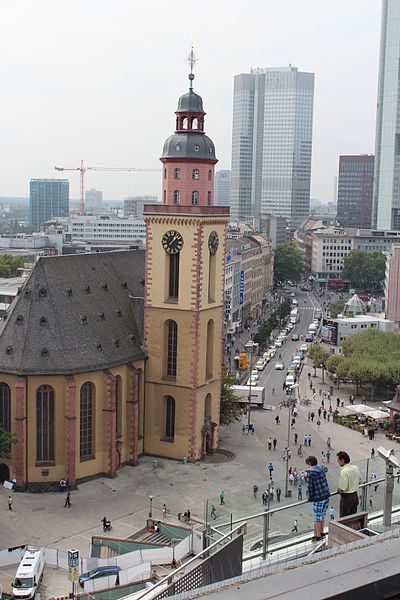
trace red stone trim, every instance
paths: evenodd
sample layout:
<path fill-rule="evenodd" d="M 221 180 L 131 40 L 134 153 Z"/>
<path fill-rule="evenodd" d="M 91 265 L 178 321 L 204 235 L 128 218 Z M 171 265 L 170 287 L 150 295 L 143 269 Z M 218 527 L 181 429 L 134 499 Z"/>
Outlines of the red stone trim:
<path fill-rule="evenodd" d="M 115 381 L 115 376 L 110 371 L 106 370 L 104 372 L 107 378 L 106 382 L 107 394 L 107 400 L 108 408 L 102 410 L 106 419 L 106 447 L 108 447 L 108 474 L 111 476 L 115 476 L 118 463 L 116 429 L 116 395 L 115 390 L 116 386 Z"/>
<path fill-rule="evenodd" d="M 128 438 L 129 448 L 128 452 L 130 457 L 129 462 L 134 465 L 137 464 L 138 456 L 139 423 L 139 407 L 138 370 L 134 367 L 130 365 L 130 400 L 128 403 Z"/>
<path fill-rule="evenodd" d="M 27 466 L 25 462 L 26 444 L 26 380 L 18 378 L 15 384 L 16 396 L 16 434 L 18 441 L 16 445 L 16 480 L 17 486 L 24 486 L 27 482 L 27 471 L 26 473 Z"/>
<path fill-rule="evenodd" d="M 66 433 L 67 475 L 68 482 L 72 485 L 75 485 L 76 481 L 76 424 L 77 426 L 76 417 L 76 382 L 73 376 L 67 376 L 67 381 L 66 415 L 67 422 L 66 426 L 67 430 Z"/>

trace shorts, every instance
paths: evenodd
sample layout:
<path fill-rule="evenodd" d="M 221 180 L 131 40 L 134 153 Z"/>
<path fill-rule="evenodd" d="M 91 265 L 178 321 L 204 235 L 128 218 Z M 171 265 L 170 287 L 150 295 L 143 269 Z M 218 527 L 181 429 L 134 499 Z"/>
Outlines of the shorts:
<path fill-rule="evenodd" d="M 322 521 L 327 511 L 329 504 L 330 500 L 328 497 L 327 499 L 319 501 L 314 501 L 313 503 L 313 507 L 314 521 L 318 522 Z"/>

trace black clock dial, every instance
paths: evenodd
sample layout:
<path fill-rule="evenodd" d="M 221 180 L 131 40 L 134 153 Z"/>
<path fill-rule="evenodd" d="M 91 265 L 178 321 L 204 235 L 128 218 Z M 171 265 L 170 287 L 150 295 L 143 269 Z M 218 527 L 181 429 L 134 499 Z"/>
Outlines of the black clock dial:
<path fill-rule="evenodd" d="M 209 238 L 208 243 L 209 250 L 211 254 L 215 254 L 218 248 L 219 243 L 219 239 L 218 235 L 216 231 L 212 231 L 210 234 Z"/>
<path fill-rule="evenodd" d="M 165 233 L 162 238 L 162 244 L 165 251 L 170 254 L 176 254 L 180 252 L 183 246 L 183 237 L 179 232 L 174 230 L 170 230 Z"/>

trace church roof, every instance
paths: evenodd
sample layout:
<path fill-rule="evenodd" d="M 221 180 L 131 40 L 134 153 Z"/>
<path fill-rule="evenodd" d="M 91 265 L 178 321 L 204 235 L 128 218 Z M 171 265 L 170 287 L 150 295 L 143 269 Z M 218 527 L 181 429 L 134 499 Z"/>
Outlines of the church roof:
<path fill-rule="evenodd" d="M 182 159 L 189 158 L 199 160 L 207 160 L 216 162 L 215 149 L 214 144 L 210 138 L 202 132 L 191 132 L 185 132 L 175 133 L 168 138 L 164 144 L 161 160 L 167 158 Z"/>
<path fill-rule="evenodd" d="M 189 92 L 183 95 L 179 98 L 177 112 L 183 112 L 200 113 L 204 114 L 202 98 L 191 89 Z"/>
<path fill-rule="evenodd" d="M 40 258 L 1 324 L 0 337 L 0 371 L 15 374 L 69 374 L 109 368 L 145 357 L 143 346 L 144 250 L 125 251 Z"/>

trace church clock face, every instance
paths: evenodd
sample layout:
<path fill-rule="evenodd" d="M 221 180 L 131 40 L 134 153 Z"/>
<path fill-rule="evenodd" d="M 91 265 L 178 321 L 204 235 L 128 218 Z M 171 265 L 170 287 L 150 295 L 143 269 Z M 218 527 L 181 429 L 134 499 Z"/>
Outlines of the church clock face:
<path fill-rule="evenodd" d="M 183 245 L 183 237 L 178 231 L 174 230 L 169 230 L 163 235 L 162 240 L 162 245 L 165 251 L 169 254 L 175 254 L 179 253 L 182 249 Z"/>
<path fill-rule="evenodd" d="M 219 239 L 218 234 L 216 231 L 212 231 L 210 234 L 208 242 L 208 247 L 211 254 L 215 254 L 218 248 L 219 243 Z"/>

